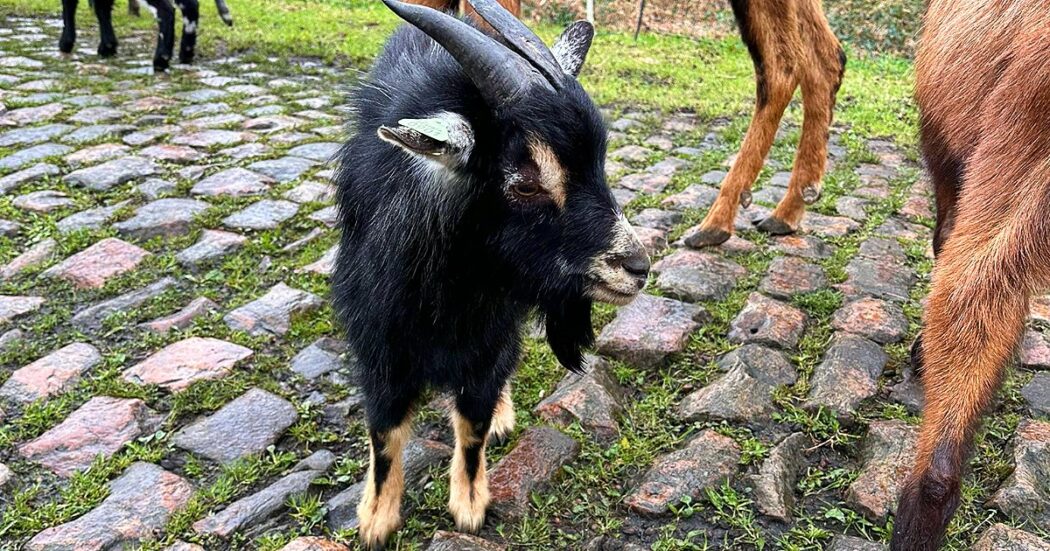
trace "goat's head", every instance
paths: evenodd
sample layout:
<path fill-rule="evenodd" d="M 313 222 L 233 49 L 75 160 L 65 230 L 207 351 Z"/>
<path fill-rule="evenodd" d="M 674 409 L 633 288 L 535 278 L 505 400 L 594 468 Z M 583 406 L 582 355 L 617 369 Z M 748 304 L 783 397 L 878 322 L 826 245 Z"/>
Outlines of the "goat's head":
<path fill-rule="evenodd" d="M 461 20 L 429 8 L 384 0 L 392 10 L 435 40 L 457 61 L 477 89 L 485 105 L 467 107 L 467 112 L 440 111 L 378 127 L 379 138 L 399 147 L 416 159 L 420 170 L 431 171 L 434 184 L 455 187 L 467 197 L 482 198 L 499 222 L 487 240 L 502 262 L 518 273 L 518 281 L 539 303 L 579 301 L 589 305 L 591 299 L 618 304 L 627 303 L 643 288 L 649 268 L 648 255 L 621 212 L 605 180 L 606 133 L 600 113 L 576 79 L 593 38 L 593 27 L 585 21 L 570 25 L 551 50 L 524 25 L 492 0 L 471 1 L 479 16 L 493 28 L 495 39 Z"/>

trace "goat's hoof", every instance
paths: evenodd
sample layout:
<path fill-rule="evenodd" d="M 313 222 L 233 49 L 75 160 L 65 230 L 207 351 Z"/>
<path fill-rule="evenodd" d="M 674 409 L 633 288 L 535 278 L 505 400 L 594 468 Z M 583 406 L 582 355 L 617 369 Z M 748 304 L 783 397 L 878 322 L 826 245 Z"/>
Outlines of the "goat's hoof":
<path fill-rule="evenodd" d="M 98 56 L 103 58 L 107 58 L 116 56 L 118 48 L 117 43 L 100 43 L 97 52 Z"/>
<path fill-rule="evenodd" d="M 821 194 L 821 185 L 819 184 L 812 184 L 803 188 L 801 192 L 803 202 L 808 205 L 811 205 L 819 199 Z"/>
<path fill-rule="evenodd" d="M 718 228 L 700 228 L 699 230 L 691 234 L 685 238 L 686 245 L 693 248 L 699 248 L 717 246 L 728 241 L 732 234 L 725 230 Z"/>
<path fill-rule="evenodd" d="M 156 72 L 165 72 L 169 67 L 170 63 L 168 59 L 160 56 L 156 56 L 153 60 L 153 67 Z"/>
<path fill-rule="evenodd" d="M 797 230 L 785 222 L 773 216 L 769 216 L 756 224 L 756 227 L 763 232 L 773 235 L 786 235 L 794 233 Z"/>
<path fill-rule="evenodd" d="M 458 531 L 468 533 L 475 533 L 479 532 L 484 523 L 487 505 L 486 500 L 465 498 L 461 499 L 451 499 L 449 507 L 453 517 L 455 525 Z"/>
<path fill-rule="evenodd" d="M 364 548 L 371 550 L 378 550 L 384 548 L 387 540 L 397 529 L 400 523 L 400 519 L 399 515 L 388 515 L 381 518 L 379 516 L 366 518 L 361 520 L 358 531 L 359 538 Z M 395 518 L 388 518 L 391 516 Z"/>
<path fill-rule="evenodd" d="M 182 64 L 192 64 L 195 56 L 193 52 L 188 53 L 180 53 L 179 58 L 179 62 Z"/>
<path fill-rule="evenodd" d="M 75 43 L 75 36 L 66 36 L 64 33 L 59 40 L 59 49 L 61 53 L 68 54 L 72 53 Z"/>

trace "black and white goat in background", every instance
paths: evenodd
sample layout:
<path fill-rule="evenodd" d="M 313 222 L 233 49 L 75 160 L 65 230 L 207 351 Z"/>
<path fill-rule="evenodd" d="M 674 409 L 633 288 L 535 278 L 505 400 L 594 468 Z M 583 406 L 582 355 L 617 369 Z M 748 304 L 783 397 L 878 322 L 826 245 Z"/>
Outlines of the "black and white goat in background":
<path fill-rule="evenodd" d="M 594 32 L 586 21 L 570 25 L 551 51 L 528 29 L 493 0 L 472 0 L 473 9 L 496 33 L 491 38 L 472 24 L 430 8 L 383 0 L 394 12 L 413 25 L 397 30 L 353 96 L 355 132 L 340 152 L 337 179 L 342 235 L 333 283 L 334 302 L 359 363 L 371 448 L 371 464 L 359 509 L 360 535 L 367 546 L 380 546 L 398 526 L 403 485 L 402 450 L 409 436 L 412 407 L 427 387 L 453 394 L 451 419 L 456 441 L 451 467 L 449 507 L 459 530 L 475 531 L 481 527 L 489 500 L 485 453 L 487 436 L 509 433 L 515 423 L 508 382 L 520 359 L 524 321 L 536 309 L 544 316 L 549 344 L 561 363 L 570 370 L 581 371 L 582 348 L 592 345 L 591 305 L 596 300 L 625 305 L 644 287 L 649 268 L 648 256 L 615 202 L 605 180 L 606 133 L 600 113 L 576 79 Z"/>
<path fill-rule="evenodd" d="M 154 70 L 162 71 L 167 69 L 173 56 L 175 28 L 175 6 L 183 13 L 183 33 L 180 44 L 179 59 L 181 63 L 192 63 L 195 53 L 199 19 L 199 7 L 198 0 L 176 0 L 174 5 L 168 0 L 145 0 L 147 9 L 155 14 L 159 26 L 158 40 L 153 61 Z M 91 5 L 99 23 L 100 31 L 100 43 L 97 51 L 100 57 L 109 57 L 116 55 L 118 42 L 114 32 L 111 19 L 114 0 L 91 0 Z M 59 43 L 59 50 L 64 53 L 72 52 L 76 38 L 76 15 L 78 0 L 62 0 L 63 29 Z M 225 0 L 215 0 L 219 15 L 228 26 L 233 26 L 233 20 Z M 129 0 L 129 13 L 138 15 L 138 0 Z"/>

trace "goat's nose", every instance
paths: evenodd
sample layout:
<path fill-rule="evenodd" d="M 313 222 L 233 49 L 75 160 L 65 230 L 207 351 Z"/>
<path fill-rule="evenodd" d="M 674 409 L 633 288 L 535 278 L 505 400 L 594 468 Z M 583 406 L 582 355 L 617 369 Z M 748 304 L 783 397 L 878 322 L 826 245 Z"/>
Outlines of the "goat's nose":
<path fill-rule="evenodd" d="M 641 278 L 647 277 L 650 269 L 650 261 L 645 249 L 639 249 L 629 256 L 622 260 L 621 266 L 626 271 L 632 275 Z"/>

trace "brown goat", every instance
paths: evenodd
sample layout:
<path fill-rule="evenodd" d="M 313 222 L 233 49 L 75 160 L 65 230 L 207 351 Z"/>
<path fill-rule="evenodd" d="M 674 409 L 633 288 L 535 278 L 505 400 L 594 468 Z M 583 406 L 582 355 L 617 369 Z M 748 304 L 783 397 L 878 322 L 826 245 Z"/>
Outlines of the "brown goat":
<path fill-rule="evenodd" d="M 770 216 L 758 223 L 758 229 L 777 235 L 791 233 L 798 229 L 807 205 L 819 198 L 826 162 L 828 134 L 837 92 L 844 74 L 846 59 L 837 39 L 829 27 L 819 0 L 730 0 L 742 38 L 747 46 L 755 67 L 757 88 L 755 111 L 737 159 L 723 182 L 719 195 L 701 225 L 699 232 L 687 238 L 687 244 L 696 247 L 718 245 L 731 238 L 739 205 L 746 207 L 751 203 L 751 188 L 760 171 L 773 141 L 782 116 L 796 89 L 801 86 L 804 118 L 802 133 L 787 193 Z"/>
<path fill-rule="evenodd" d="M 417 4 L 448 12 L 454 12 L 467 13 L 473 16 L 476 15 L 472 7 L 464 0 L 409 0 L 410 3 Z M 520 0 L 498 0 L 498 3 L 514 15 L 520 18 L 521 14 L 521 4 Z"/>
<path fill-rule="evenodd" d="M 916 60 L 917 99 L 921 110 L 923 152 L 936 193 L 935 265 L 922 334 L 913 349 L 913 360 L 924 384 L 925 402 L 916 463 L 905 484 L 897 510 L 892 547 L 896 551 L 936 550 L 960 499 L 960 477 L 982 412 L 992 400 L 1024 334 L 1031 296 L 1050 285 L 1050 120 L 1050 0 L 932 0 L 928 7 L 921 45 Z"/>

